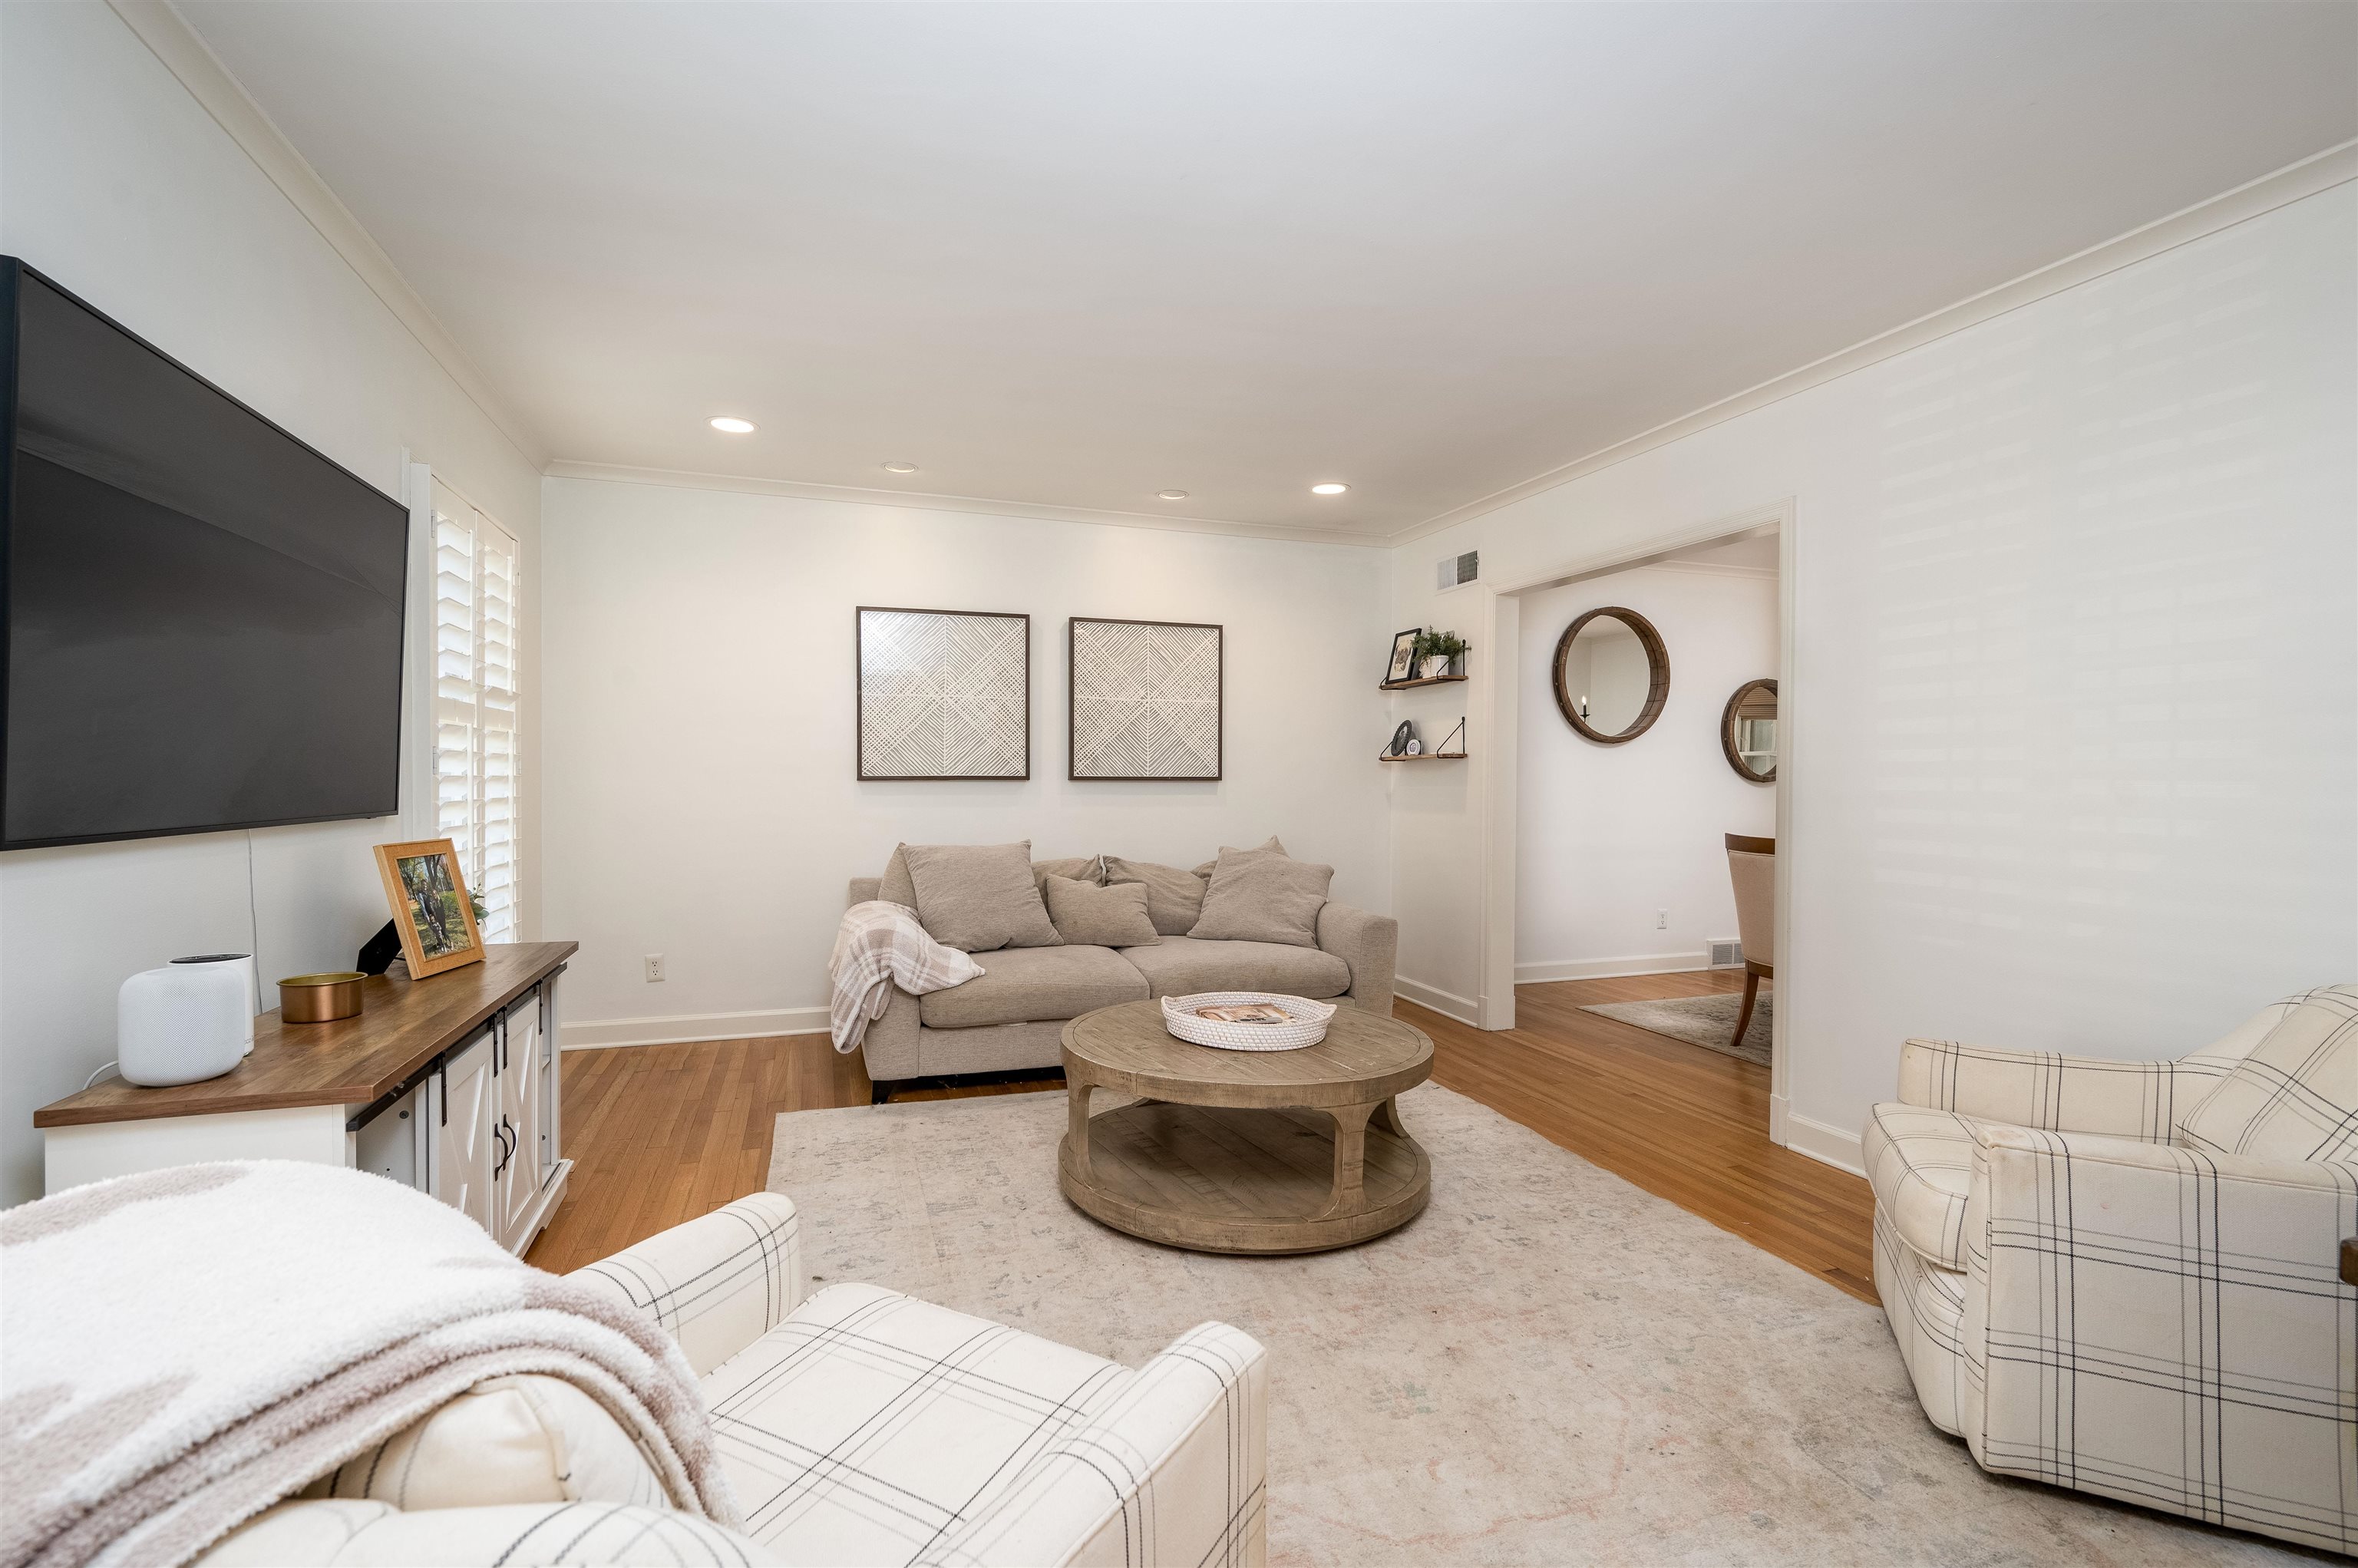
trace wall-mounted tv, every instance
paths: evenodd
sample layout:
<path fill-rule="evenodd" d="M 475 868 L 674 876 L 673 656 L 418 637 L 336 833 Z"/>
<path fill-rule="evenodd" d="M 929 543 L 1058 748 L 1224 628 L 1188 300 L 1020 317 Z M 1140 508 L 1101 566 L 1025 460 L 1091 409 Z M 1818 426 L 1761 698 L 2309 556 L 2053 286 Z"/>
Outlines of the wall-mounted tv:
<path fill-rule="evenodd" d="M 0 849 L 18 849 L 393 814 L 396 808 L 408 515 L 405 507 L 17 260 L 0 256 Z"/>

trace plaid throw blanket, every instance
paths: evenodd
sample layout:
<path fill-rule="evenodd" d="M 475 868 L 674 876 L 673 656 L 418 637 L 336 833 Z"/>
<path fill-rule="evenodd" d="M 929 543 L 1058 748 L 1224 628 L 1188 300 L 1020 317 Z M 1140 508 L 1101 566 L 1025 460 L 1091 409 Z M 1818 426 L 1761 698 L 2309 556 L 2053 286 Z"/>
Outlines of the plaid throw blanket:
<path fill-rule="evenodd" d="M 836 1048 L 846 1054 L 859 1046 L 870 1023 L 886 1011 L 895 985 L 915 996 L 955 987 L 985 973 L 968 954 L 939 944 L 925 932 L 912 910 L 892 902 L 868 901 L 851 906 L 841 921 L 828 964 L 831 980 L 830 1033 Z"/>
<path fill-rule="evenodd" d="M 236 1526 L 487 1379 L 534 1371 L 563 1379 L 589 1392 L 630 1433 L 665 1483 L 672 1506 L 734 1528 L 738 1520 L 695 1376 L 677 1345 L 656 1323 L 592 1288 L 544 1273 L 512 1258 L 473 1220 L 420 1193 L 359 1171 L 278 1161 L 184 1165 L 76 1187 L 0 1214 L 0 1565 L 185 1564 Z"/>

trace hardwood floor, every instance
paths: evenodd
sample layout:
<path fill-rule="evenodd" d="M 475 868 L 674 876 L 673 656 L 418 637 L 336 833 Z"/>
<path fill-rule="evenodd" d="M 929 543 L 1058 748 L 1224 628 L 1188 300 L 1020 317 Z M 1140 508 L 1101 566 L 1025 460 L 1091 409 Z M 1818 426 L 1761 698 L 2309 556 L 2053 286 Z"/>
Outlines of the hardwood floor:
<path fill-rule="evenodd" d="M 1867 1301 L 1874 1301 L 1868 1247 L 1873 1203 L 1866 1182 L 1768 1142 L 1768 1069 L 1581 1011 L 1582 1004 L 1740 989 L 1740 971 L 1541 984 L 1518 988 L 1519 1028 L 1488 1034 L 1404 1001 L 1396 1011 L 1435 1040 L 1435 1081 L 1490 1106 L 1558 1144 Z M 871 1087 L 858 1058 L 836 1054 L 823 1035 L 577 1051 L 565 1056 L 564 1140 L 576 1164 L 563 1205 L 527 1258 L 550 1271 L 566 1272 L 763 1185 L 777 1113 L 867 1104 Z M 895 1101 L 1038 1089 L 1058 1081 L 1050 1074 L 1033 1083 L 899 1092 Z"/>
<path fill-rule="evenodd" d="M 1703 972 L 1518 986 L 1518 1029 L 1487 1033 L 1405 1001 L 1395 1014 L 1424 1030 L 1436 1043 L 1434 1081 L 1473 1098 L 1603 1167 L 1870 1303 L 1877 1300 L 1871 1278 L 1872 1195 L 1866 1182 L 1768 1141 L 1769 1069 L 1580 1010 L 1589 1004 L 1741 990 L 1742 971 Z"/>

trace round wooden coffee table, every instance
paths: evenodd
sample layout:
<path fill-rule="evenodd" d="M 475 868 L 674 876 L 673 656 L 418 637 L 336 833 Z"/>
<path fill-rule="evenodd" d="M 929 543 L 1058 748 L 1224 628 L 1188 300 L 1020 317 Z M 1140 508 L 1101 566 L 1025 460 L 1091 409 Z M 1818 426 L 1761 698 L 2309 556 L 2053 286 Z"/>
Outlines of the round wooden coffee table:
<path fill-rule="evenodd" d="M 1100 1222 L 1145 1239 L 1202 1251 L 1254 1254 L 1302 1253 L 1348 1246 L 1399 1227 L 1421 1211 L 1430 1196 L 1430 1160 L 1401 1122 L 1393 1097 L 1430 1077 L 1433 1047 L 1423 1033 L 1397 1021 L 1339 1006 L 1323 1042 L 1299 1050 L 1247 1054 L 1195 1045 L 1167 1033 L 1157 1000 L 1103 1008 L 1071 1021 L 1062 1033 L 1070 1128 L 1059 1149 L 1060 1186 L 1070 1201 Z M 1137 1102 L 1091 1117 L 1090 1097 L 1099 1089 L 1142 1097 Z"/>

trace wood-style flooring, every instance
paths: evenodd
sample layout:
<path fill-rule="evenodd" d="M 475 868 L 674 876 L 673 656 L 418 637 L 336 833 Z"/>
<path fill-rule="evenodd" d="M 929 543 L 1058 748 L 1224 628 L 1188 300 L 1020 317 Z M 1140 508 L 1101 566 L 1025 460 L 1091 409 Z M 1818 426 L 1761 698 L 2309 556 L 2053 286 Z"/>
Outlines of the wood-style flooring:
<path fill-rule="evenodd" d="M 1516 1030 L 1485 1033 L 1411 1003 L 1399 1003 L 1396 1013 L 1435 1041 L 1435 1081 L 1489 1107 L 1599 1165 L 1866 1301 L 1877 1301 L 1871 1275 L 1872 1195 L 1867 1182 L 1768 1141 L 1769 1071 L 1765 1067 L 1581 1010 L 1584 1005 L 1741 990 L 1742 970 L 1724 970 L 1519 986 Z"/>
<path fill-rule="evenodd" d="M 1873 1204 L 1866 1183 L 1768 1141 L 1768 1069 L 1581 1011 L 1583 1003 L 1646 1000 L 1740 989 L 1741 972 L 1717 971 L 1518 987 L 1518 1029 L 1487 1033 L 1404 1001 L 1395 1011 L 1435 1040 L 1435 1081 L 1487 1105 L 1563 1146 L 1861 1298 L 1874 1301 L 1868 1245 Z M 576 1163 L 564 1203 L 527 1258 L 542 1269 L 566 1272 L 764 1185 L 777 1113 L 867 1104 L 871 1087 L 858 1057 L 838 1055 L 822 1035 L 574 1051 L 564 1058 L 564 1144 Z M 1053 1087 L 1054 1076 L 979 1089 L 900 1091 L 895 1101 Z"/>

